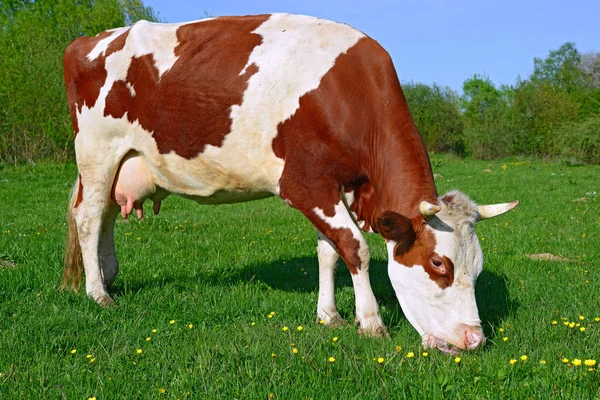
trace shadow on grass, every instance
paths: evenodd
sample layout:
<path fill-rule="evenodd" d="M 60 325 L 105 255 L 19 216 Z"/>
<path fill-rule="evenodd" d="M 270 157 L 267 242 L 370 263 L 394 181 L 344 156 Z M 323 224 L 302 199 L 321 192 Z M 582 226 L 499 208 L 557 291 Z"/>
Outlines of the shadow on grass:
<path fill-rule="evenodd" d="M 176 291 L 194 291 L 193 287 L 198 283 L 226 287 L 237 284 L 262 283 L 276 290 L 305 293 L 318 293 L 318 263 L 316 257 L 301 257 L 267 263 L 250 264 L 242 268 L 214 269 L 207 273 L 200 272 L 189 275 L 169 273 L 156 279 L 151 279 L 137 276 L 123 284 L 118 279 L 111 293 L 118 297 L 153 287 L 168 287 Z M 505 277 L 489 271 L 484 270 L 479 277 L 476 286 L 476 297 L 484 334 L 489 338 L 497 331 L 503 321 L 518 308 L 518 303 L 509 298 Z M 379 303 L 389 309 L 387 325 L 393 327 L 405 319 L 387 275 L 387 261 L 372 259 L 370 267 L 370 280 L 375 295 Z M 349 272 L 344 263 L 340 260 L 336 273 L 336 288 L 352 287 L 352 280 Z"/>

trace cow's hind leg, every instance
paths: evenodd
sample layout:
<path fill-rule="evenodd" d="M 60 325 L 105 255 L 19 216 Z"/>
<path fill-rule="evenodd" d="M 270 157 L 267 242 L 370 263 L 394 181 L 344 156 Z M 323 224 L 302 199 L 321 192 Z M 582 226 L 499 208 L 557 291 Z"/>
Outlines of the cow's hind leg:
<path fill-rule="evenodd" d="M 113 179 L 119 166 L 120 159 L 106 160 L 85 163 L 85 167 L 80 167 L 80 179 L 82 192 L 80 196 L 80 202 L 76 202 L 72 212 L 77 229 L 84 269 L 87 295 L 99 304 L 105 306 L 114 302 L 107 293 L 107 286 L 105 282 L 110 285 L 116 274 L 116 257 L 114 253 L 114 244 L 112 240 L 112 232 L 114 220 L 114 208 L 110 203 L 110 193 Z M 101 255 L 100 251 L 107 252 Z M 107 276 L 102 276 L 105 271 Z"/>
<path fill-rule="evenodd" d="M 334 291 L 335 286 L 334 281 L 336 267 L 339 256 L 332 243 L 324 236 L 318 232 L 318 241 L 317 248 L 319 268 L 319 293 L 317 309 L 317 319 L 328 326 L 335 326 L 346 325 L 347 323 L 340 315 L 337 310 Z"/>
<path fill-rule="evenodd" d="M 328 188 L 319 192 L 319 196 L 315 196 L 311 191 L 296 187 L 286 190 L 289 187 L 284 180 L 281 185 L 281 197 L 287 200 L 304 214 L 323 236 L 327 238 L 345 262 L 351 273 L 355 293 L 356 305 L 356 317 L 360 325 L 359 333 L 377 336 L 387 336 L 387 331 L 382 321 L 377 303 L 370 284 L 369 273 L 369 250 L 365 239 L 341 199 L 336 185 L 318 185 L 319 189 Z M 331 282 L 331 278 L 327 278 L 326 282 Z M 332 272 L 326 272 L 330 277 Z M 331 289 L 326 290 L 331 293 Z"/>

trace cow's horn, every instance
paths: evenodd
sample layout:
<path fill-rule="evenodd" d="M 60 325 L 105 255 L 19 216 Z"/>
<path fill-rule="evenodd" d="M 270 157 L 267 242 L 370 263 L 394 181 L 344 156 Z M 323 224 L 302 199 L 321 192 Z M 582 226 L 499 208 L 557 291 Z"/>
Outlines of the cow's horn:
<path fill-rule="evenodd" d="M 482 220 L 494 217 L 500 215 L 509 211 L 516 207 L 520 203 L 516 199 L 515 201 L 507 203 L 487 205 L 478 205 L 478 220 Z"/>
<path fill-rule="evenodd" d="M 422 216 L 426 218 L 430 217 L 434 215 L 438 212 L 440 211 L 440 206 L 432 204 L 426 201 L 421 201 L 419 205 L 419 210 Z"/>

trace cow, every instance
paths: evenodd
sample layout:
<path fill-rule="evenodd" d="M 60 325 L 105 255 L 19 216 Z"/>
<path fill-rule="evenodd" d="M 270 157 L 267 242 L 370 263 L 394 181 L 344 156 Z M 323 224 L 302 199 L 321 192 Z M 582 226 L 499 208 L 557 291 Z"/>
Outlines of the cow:
<path fill-rule="evenodd" d="M 85 293 L 102 306 L 113 302 L 108 292 L 119 270 L 113 235 L 116 215 L 126 217 L 135 210 L 141 219 L 144 200 L 150 199 L 157 214 L 163 199 L 171 192 L 203 204 L 233 203 L 275 196 L 302 213 L 316 227 L 319 271 L 317 318 L 327 325 L 346 324 L 338 312 L 334 295 L 334 272 L 340 256 L 351 273 L 356 299 L 356 322 L 362 335 L 388 335 L 369 281 L 369 249 L 361 231 L 379 233 L 385 240 L 388 252 L 388 274 L 404 314 L 423 339 L 423 345 L 449 352 L 474 349 L 485 343 L 473 289 L 484 262 L 474 227 L 475 222 L 510 211 L 518 202 L 478 206 L 457 190 L 438 197 L 427 151 L 413 121 L 390 56 L 374 39 L 347 25 L 313 17 L 287 14 L 265 15 L 215 18 L 185 23 L 163 24 L 140 21 L 131 26 L 105 31 L 94 37 L 79 37 L 67 47 L 64 57 L 64 77 L 73 127 L 78 176 L 72 189 L 68 209 L 69 229 L 62 286 L 78 290 L 85 272 Z"/>

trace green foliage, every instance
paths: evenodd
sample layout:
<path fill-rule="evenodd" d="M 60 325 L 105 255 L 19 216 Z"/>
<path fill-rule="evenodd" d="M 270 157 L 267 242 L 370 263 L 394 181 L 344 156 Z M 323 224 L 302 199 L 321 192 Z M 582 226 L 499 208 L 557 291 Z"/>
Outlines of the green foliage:
<path fill-rule="evenodd" d="M 433 86 L 413 82 L 403 85 L 404 92 L 411 109 L 411 113 L 428 150 L 434 152 L 452 152 L 460 155 L 464 155 L 464 145 L 462 135 L 463 126 L 457 94 L 448 87 L 443 88 L 434 83 Z"/>
<path fill-rule="evenodd" d="M 72 129 L 68 111 L 62 73 L 62 56 L 66 45 L 80 35 L 94 35 L 104 30 L 133 22 L 140 18 L 156 19 L 155 13 L 137 0 L 40 0 L 34 1 L 12 0 L 0 3 L 0 20 L 3 28 L 0 32 L 0 162 L 11 163 L 44 159 L 64 160 L 72 156 Z"/>
<path fill-rule="evenodd" d="M 436 155 L 432 160 L 440 193 L 459 187 L 481 204 L 519 199 L 522 203 L 511 213 L 475 225 L 486 260 L 475 293 L 488 344 L 481 350 L 461 353 L 461 362 L 432 349 L 423 357 L 420 336 L 404 317 L 387 276 L 385 242 L 375 234 L 366 235 L 371 251 L 370 277 L 391 338 L 383 340 L 360 337 L 355 327 L 328 328 L 315 323 L 318 281 L 315 229 L 300 214 L 275 198 L 235 205 L 201 206 L 175 196 L 165 199 L 160 215 L 119 221 L 114 230 L 121 269 L 111 293 L 117 306 L 103 310 L 84 295 L 57 290 L 62 272 L 61 259 L 66 230 L 64 215 L 69 191 L 77 172 L 73 163 L 26 166 L 0 166 L 0 203 L 3 209 L 0 221 L 0 399 L 268 399 L 271 392 L 275 399 L 595 399 L 600 396 L 599 371 L 588 371 L 585 359 L 600 361 L 600 301 L 599 195 L 600 179 L 597 168 L 529 160 L 483 161 Z M 341 314 L 349 321 L 354 320 L 354 295 L 350 273 L 341 261 L 336 272 L 336 299 Z M 563 258 L 557 261 L 531 260 L 526 254 L 550 253 Z M 574 358 L 583 360 L 579 367 L 572 364 Z"/>
<path fill-rule="evenodd" d="M 600 115 L 596 115 L 588 118 L 582 122 L 574 123 L 567 123 L 560 126 L 554 133 L 554 139 L 555 143 L 553 155 L 560 157 L 569 161 L 578 163 L 582 162 L 594 164 L 600 164 Z"/>

